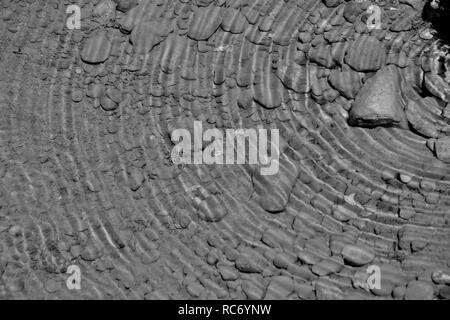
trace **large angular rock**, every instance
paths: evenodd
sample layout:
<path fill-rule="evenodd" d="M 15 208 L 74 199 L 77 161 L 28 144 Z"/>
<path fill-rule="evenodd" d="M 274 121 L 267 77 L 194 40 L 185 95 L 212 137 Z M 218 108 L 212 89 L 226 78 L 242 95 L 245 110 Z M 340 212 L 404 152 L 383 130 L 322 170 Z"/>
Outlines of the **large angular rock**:
<path fill-rule="evenodd" d="M 404 109 L 404 103 L 400 91 L 400 83 L 401 79 L 397 68 L 393 65 L 389 65 L 380 70 L 376 75 L 368 80 L 365 85 L 357 95 L 349 114 L 349 125 L 368 127 L 383 126 L 395 126 L 408 129 L 406 117 Z"/>

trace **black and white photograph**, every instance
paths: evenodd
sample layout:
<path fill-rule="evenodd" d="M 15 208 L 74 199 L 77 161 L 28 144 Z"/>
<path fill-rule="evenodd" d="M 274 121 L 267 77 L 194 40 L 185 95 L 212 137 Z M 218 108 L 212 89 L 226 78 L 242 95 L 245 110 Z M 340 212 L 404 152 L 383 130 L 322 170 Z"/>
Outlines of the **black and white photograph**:
<path fill-rule="evenodd" d="M 344 300 L 450 300 L 450 0 L 0 0 L 0 300 L 137 300 L 185 320 L 239 316 L 270 317 L 294 307 L 297 312 L 310 300 L 323 302 L 311 306 L 317 310 L 331 308 L 324 301 L 339 300 L 344 313 Z"/>

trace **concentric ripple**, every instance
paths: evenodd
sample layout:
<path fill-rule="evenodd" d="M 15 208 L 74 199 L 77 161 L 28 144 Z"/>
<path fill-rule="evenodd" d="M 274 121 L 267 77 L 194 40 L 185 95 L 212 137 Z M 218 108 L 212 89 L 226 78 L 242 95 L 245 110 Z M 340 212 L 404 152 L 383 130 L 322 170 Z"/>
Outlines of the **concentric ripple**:
<path fill-rule="evenodd" d="M 450 166 L 436 157 L 435 145 L 449 133 L 448 48 L 434 37 L 429 25 L 421 20 L 421 6 L 370 1 L 312 0 L 273 1 L 269 0 L 141 0 L 129 8 L 117 6 L 134 1 L 78 1 L 82 14 L 80 31 L 66 28 L 66 6 L 57 1 L 2 1 L 0 13 L 1 42 L 0 67 L 1 146 L 0 161 L 0 298 L 76 299 L 83 298 L 110 299 L 415 299 L 449 298 L 450 248 Z M 177 129 L 193 130 L 194 121 L 201 121 L 205 129 L 280 129 L 281 150 L 279 174 L 265 178 L 251 165 L 175 165 L 171 159 L 171 133 Z M 348 126 L 349 113 L 359 92 L 379 70 L 390 64 L 399 70 L 401 96 L 410 111 L 409 128 L 386 127 L 364 128 Z M 73 264 L 81 269 L 81 290 L 69 290 L 67 268 Z M 381 288 L 368 288 L 366 268 L 375 265 L 381 269 Z M 381 28 L 369 29 L 370 5 L 378 5 L 381 12 Z"/>

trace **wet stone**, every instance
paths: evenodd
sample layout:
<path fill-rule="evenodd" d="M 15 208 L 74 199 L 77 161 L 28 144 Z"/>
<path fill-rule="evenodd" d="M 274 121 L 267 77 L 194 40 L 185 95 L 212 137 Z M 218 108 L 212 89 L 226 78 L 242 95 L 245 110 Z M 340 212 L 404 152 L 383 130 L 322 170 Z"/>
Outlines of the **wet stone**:
<path fill-rule="evenodd" d="M 269 300 L 274 300 L 287 299 L 291 293 L 293 293 L 295 289 L 294 284 L 292 278 L 285 276 L 276 276 L 271 279 L 271 281 L 269 285 L 264 299 Z"/>
<path fill-rule="evenodd" d="M 239 271 L 249 273 L 259 273 L 263 271 L 261 267 L 258 262 L 259 260 L 254 256 L 247 253 L 243 253 L 238 256 L 235 262 L 235 266 Z"/>
<path fill-rule="evenodd" d="M 347 50 L 345 61 L 350 67 L 357 71 L 361 72 L 376 71 L 380 69 L 383 65 L 386 59 L 386 50 L 384 47 L 383 43 L 378 40 L 372 36 L 368 36 L 364 35 L 357 38 L 350 46 Z"/>
<path fill-rule="evenodd" d="M 405 296 L 405 300 L 432 300 L 434 295 L 434 293 L 433 286 L 429 283 L 422 281 L 412 281 L 410 282 L 409 282 L 406 288 Z"/>
<path fill-rule="evenodd" d="M 436 154 L 438 159 L 446 163 L 450 163 L 450 137 L 444 137 L 436 139 L 435 144 L 435 148 Z"/>

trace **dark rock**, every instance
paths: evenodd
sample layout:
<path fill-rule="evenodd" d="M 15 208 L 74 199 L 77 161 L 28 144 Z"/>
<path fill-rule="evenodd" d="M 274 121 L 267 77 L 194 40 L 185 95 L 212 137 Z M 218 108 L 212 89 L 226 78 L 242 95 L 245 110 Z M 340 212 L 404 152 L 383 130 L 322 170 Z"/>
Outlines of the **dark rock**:
<path fill-rule="evenodd" d="M 350 67 L 357 71 L 363 72 L 376 71 L 381 68 L 384 64 L 387 58 L 386 50 L 382 42 L 375 38 L 377 37 L 364 35 L 365 36 L 361 36 L 354 41 L 347 50 L 345 61 Z"/>
<path fill-rule="evenodd" d="M 207 40 L 213 35 L 222 23 L 222 8 L 214 5 L 211 5 L 207 7 L 197 7 L 195 11 L 194 15 L 189 26 L 189 30 L 187 35 L 191 38 L 198 41 Z"/>
<path fill-rule="evenodd" d="M 101 32 L 92 36 L 86 40 L 80 54 L 83 61 L 89 63 L 95 64 L 105 62 L 108 58 L 110 54 L 112 46 L 112 42 L 105 32 Z"/>
<path fill-rule="evenodd" d="M 449 300 L 450 300 L 450 286 L 445 286 L 441 288 L 439 292 L 439 296 L 444 299 Z"/>
<path fill-rule="evenodd" d="M 440 270 L 434 271 L 432 274 L 432 281 L 438 284 L 443 284 L 450 285 L 450 270 L 444 270 L 446 271 Z"/>

